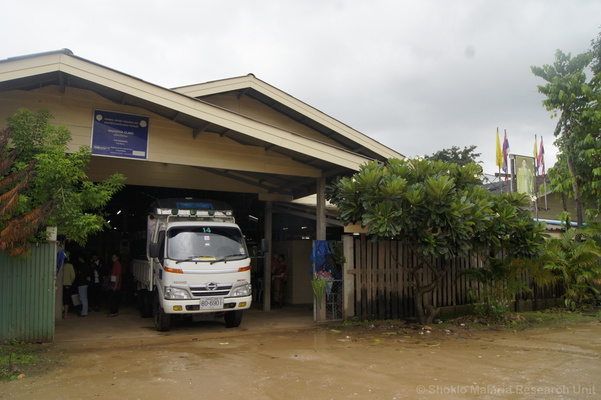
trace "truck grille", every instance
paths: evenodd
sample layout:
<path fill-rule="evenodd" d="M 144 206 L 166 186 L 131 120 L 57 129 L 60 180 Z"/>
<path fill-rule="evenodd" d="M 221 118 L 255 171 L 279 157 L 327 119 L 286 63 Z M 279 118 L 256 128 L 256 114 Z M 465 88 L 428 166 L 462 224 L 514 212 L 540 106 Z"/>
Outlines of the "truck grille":
<path fill-rule="evenodd" d="M 194 297 L 204 297 L 223 296 L 227 296 L 230 292 L 232 288 L 232 284 L 219 284 L 211 283 L 206 285 L 200 286 L 190 286 L 190 290 Z"/>

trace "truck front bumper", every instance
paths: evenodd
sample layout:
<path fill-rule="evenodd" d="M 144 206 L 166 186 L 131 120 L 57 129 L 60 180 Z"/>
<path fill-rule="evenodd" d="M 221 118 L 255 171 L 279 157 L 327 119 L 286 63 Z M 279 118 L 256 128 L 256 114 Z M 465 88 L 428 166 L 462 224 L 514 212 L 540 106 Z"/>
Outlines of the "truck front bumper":
<path fill-rule="evenodd" d="M 245 297 L 205 298 L 197 299 L 185 299 L 171 300 L 163 299 L 163 309 L 166 314 L 185 314 L 210 313 L 248 309 L 251 306 L 252 296 L 247 296 Z"/>

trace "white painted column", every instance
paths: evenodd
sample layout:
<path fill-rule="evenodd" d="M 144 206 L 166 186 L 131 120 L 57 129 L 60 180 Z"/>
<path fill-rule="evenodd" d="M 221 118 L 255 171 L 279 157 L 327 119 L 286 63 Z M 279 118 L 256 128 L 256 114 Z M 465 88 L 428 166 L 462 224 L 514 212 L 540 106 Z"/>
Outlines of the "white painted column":
<path fill-rule="evenodd" d="M 265 207 L 264 235 L 269 249 L 264 254 L 264 271 L 263 275 L 264 281 L 263 304 L 263 311 L 271 311 L 271 289 L 272 285 L 271 274 L 272 267 L 271 256 L 273 249 L 272 239 L 273 235 L 272 231 L 273 227 L 273 205 L 271 201 L 267 201 Z"/>
<path fill-rule="evenodd" d="M 316 191 L 317 198 L 316 211 L 316 240 L 326 240 L 326 223 L 325 206 L 326 202 L 325 197 L 325 178 L 317 178 Z"/>
<path fill-rule="evenodd" d="M 326 240 L 326 229 L 325 206 L 325 178 L 318 178 L 316 181 L 316 240 Z M 320 305 L 317 303 L 314 296 L 314 321 L 322 321 L 326 319 L 326 305 L 325 294 Z"/>
<path fill-rule="evenodd" d="M 343 254 L 345 259 L 343 266 L 343 317 L 345 320 L 355 318 L 355 276 L 356 272 L 354 268 L 354 237 L 351 235 L 342 235 Z"/>

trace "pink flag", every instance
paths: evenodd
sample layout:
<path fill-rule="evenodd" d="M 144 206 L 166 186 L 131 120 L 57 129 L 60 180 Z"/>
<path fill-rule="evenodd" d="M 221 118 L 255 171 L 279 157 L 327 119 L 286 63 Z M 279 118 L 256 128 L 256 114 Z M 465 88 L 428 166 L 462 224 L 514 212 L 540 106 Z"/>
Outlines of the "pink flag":
<path fill-rule="evenodd" d="M 502 148 L 503 156 L 503 170 L 505 173 L 505 180 L 507 180 L 507 174 L 509 170 L 508 164 L 509 144 L 507 137 L 506 131 L 505 129 Z"/>

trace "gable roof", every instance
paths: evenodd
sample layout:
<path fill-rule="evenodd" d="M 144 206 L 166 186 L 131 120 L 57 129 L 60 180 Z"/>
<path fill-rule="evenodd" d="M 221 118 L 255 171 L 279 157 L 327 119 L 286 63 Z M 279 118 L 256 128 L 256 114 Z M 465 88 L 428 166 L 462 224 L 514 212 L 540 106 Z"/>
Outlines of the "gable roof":
<path fill-rule="evenodd" d="M 293 173 L 267 167 L 262 171 L 244 169 L 230 170 L 219 167 L 205 169 L 219 179 L 230 179 L 244 183 L 246 191 L 252 190 L 260 194 L 279 194 L 295 199 L 315 192 L 315 176 L 328 178 L 352 173 L 368 160 L 384 161 L 388 158 L 403 156 L 279 90 L 257 79 L 253 75 L 173 89 L 168 89 L 76 56 L 68 48 L 62 50 L 10 58 L 0 61 L 0 93 L 14 90 L 32 91 L 49 86 L 56 86 L 62 94 L 67 86 L 93 92 L 116 104 L 142 108 L 189 128 L 194 139 L 206 132 L 214 133 L 245 146 L 261 147 L 271 154 L 278 154 L 303 168 L 290 169 Z M 296 130 L 273 124 L 261 119 L 260 115 L 243 114 L 208 101 L 212 95 L 237 91 L 258 101 L 315 131 L 317 136 L 311 137 Z"/>
<path fill-rule="evenodd" d="M 211 102 L 210 97 L 216 94 L 235 92 L 240 96 L 248 96 L 287 116 L 320 132 L 328 138 L 332 138 L 343 147 L 357 153 L 365 154 L 375 159 L 390 158 L 404 158 L 404 156 L 322 112 L 269 84 L 257 78 L 253 73 L 243 76 L 174 88 L 173 90 L 207 102 Z"/>

